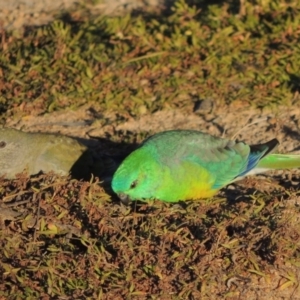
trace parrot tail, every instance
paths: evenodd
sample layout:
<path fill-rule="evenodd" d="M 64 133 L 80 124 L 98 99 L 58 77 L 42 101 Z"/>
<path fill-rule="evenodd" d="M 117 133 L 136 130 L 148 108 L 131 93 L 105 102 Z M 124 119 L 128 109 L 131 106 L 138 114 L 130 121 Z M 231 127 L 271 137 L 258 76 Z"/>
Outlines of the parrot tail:
<path fill-rule="evenodd" d="M 256 168 L 261 169 L 285 169 L 300 168 L 300 155 L 294 154 L 269 154 L 261 159 L 257 165 Z"/>

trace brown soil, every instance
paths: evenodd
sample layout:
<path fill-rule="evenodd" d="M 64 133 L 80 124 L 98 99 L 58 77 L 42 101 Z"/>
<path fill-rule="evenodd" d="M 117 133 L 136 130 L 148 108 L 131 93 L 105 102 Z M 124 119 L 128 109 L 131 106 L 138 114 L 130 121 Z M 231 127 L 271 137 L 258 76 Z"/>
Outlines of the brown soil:
<path fill-rule="evenodd" d="M 76 111 L 62 111 L 40 116 L 26 116 L 19 119 L 7 119 L 6 126 L 33 132 L 39 131 L 56 133 L 85 138 L 90 136 L 105 137 L 107 133 L 112 134 L 116 131 L 128 131 L 133 133 L 144 132 L 154 133 L 170 129 L 193 129 L 203 131 L 213 135 L 242 140 L 248 143 L 253 144 L 267 141 L 275 137 L 280 141 L 279 152 L 296 152 L 300 150 L 300 130 L 299 125 L 300 111 L 300 107 L 295 106 L 291 107 L 280 107 L 273 111 L 268 110 L 262 111 L 249 108 L 221 107 L 217 108 L 211 112 L 200 111 L 193 112 L 193 108 L 191 107 L 184 110 L 180 109 L 159 111 L 153 114 L 146 114 L 139 118 L 128 117 L 123 121 L 117 120 L 117 116 L 112 113 L 102 112 L 98 112 L 96 117 L 91 111 L 98 110 L 91 105 L 81 107 Z M 104 119 L 106 120 L 105 125 L 100 125 Z"/>
<path fill-rule="evenodd" d="M 133 133 L 148 132 L 153 133 L 169 129 L 197 129 L 218 136 L 235 137 L 250 143 L 257 143 L 266 141 L 276 137 L 280 142 L 279 151 L 284 153 L 289 152 L 299 152 L 300 129 L 299 131 L 300 107 L 291 108 L 283 107 L 273 111 L 261 111 L 250 108 L 224 107 L 215 108 L 212 112 L 204 111 L 193 112 L 193 107 L 182 110 L 169 110 L 159 111 L 151 115 L 144 115 L 139 118 L 128 118 L 123 121 L 117 121 L 117 117 L 113 113 L 99 112 L 95 115 L 90 111 L 97 111 L 96 106 L 91 109 L 91 104 L 76 111 L 62 111 L 40 116 L 26 116 L 19 119 L 8 119 L 6 125 L 27 131 L 54 132 L 82 138 L 96 137 L 105 138 L 108 134 L 112 135 L 118 131 L 125 131 Z M 277 288 L 286 281 L 274 266 L 273 272 L 264 278 L 251 278 L 252 282 L 244 283 L 238 278 L 232 278 L 232 282 L 228 283 L 230 289 L 232 285 L 237 285 L 235 291 L 229 299 L 299 299 L 300 290 L 298 286 L 293 285 L 283 289 Z M 253 188 L 268 191 L 278 187 L 277 177 L 262 178 L 257 176 L 239 182 L 239 188 Z M 300 199 L 290 200 L 291 206 Z M 235 195 L 239 198 L 239 192 L 235 190 Z M 100 125 L 104 118 L 106 125 Z M 297 169 L 291 173 L 298 173 Z M 285 174 L 292 174 L 286 170 Z M 235 186 L 228 189 L 236 189 Z"/>

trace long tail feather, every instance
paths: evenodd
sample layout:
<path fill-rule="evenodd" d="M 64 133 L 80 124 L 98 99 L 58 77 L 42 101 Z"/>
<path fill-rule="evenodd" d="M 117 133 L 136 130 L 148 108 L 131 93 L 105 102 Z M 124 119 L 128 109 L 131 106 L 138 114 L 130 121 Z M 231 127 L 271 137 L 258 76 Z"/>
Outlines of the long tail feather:
<path fill-rule="evenodd" d="M 256 168 L 269 169 L 285 169 L 300 168 L 300 155 L 288 154 L 269 154 L 261 159 Z"/>

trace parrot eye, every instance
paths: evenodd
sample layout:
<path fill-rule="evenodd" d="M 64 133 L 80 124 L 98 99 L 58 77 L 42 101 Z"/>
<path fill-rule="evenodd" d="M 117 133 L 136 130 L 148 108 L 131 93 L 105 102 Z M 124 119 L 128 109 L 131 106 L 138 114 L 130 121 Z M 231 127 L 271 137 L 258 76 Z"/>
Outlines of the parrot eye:
<path fill-rule="evenodd" d="M 136 180 L 132 182 L 130 186 L 130 189 L 132 189 L 136 187 L 138 182 L 137 180 Z"/>

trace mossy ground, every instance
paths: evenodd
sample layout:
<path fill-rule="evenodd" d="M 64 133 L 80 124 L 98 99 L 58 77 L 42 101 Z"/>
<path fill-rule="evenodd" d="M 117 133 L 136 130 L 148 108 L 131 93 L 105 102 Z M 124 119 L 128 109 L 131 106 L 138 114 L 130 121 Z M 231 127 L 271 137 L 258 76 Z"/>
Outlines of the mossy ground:
<path fill-rule="evenodd" d="M 86 10 L 74 11 L 43 27 L 29 28 L 23 32 L 1 32 L 0 73 L 0 100 L 1 122 L 5 125 L 23 126 L 28 130 L 37 119 L 34 130 L 45 130 L 41 122 L 51 116 L 89 115 L 87 119 L 57 118 L 58 123 L 47 123 L 48 128 L 59 125 L 63 133 L 71 132 L 76 125 L 85 134 L 91 129 L 112 142 L 106 149 L 117 152 L 123 147 L 140 141 L 148 135 L 163 128 L 160 124 L 175 128 L 200 125 L 209 132 L 222 134 L 222 129 L 232 134 L 256 118 L 267 117 L 265 126 L 252 126 L 245 137 L 254 143 L 275 136 L 285 138 L 282 149 L 299 150 L 299 117 L 300 6 L 298 1 L 225 1 L 188 3 L 179 0 L 161 14 L 136 12 L 120 17 L 93 16 Z M 147 204 L 137 203 L 125 208 L 100 181 L 82 182 L 50 174 L 29 178 L 23 175 L 14 180 L 1 179 L 1 207 L 0 268 L 1 272 L 0 297 L 5 299 L 300 299 L 300 262 L 299 181 L 297 173 L 290 172 L 272 177 L 258 177 L 244 181 L 239 185 L 225 189 L 216 198 L 200 201 L 175 204 L 152 202 Z M 176 119 L 170 112 L 175 112 L 182 117 Z"/>

